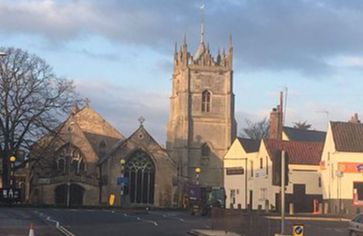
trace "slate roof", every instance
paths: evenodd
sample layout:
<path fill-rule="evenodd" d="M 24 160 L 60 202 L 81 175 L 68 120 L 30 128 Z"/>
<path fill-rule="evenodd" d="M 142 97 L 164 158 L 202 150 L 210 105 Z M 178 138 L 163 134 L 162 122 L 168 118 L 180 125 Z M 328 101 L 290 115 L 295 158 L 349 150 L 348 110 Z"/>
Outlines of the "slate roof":
<path fill-rule="evenodd" d="M 288 127 L 284 127 L 283 130 L 288 137 L 290 141 L 297 141 L 316 142 L 324 142 L 325 140 L 326 132 L 313 130 L 305 130 L 296 128 Z"/>
<path fill-rule="evenodd" d="M 238 137 L 238 139 L 241 144 L 246 152 L 247 153 L 257 152 L 259 151 L 260 143 L 262 141 L 258 140 L 254 140 L 252 139 L 242 138 Z"/>
<path fill-rule="evenodd" d="M 343 122 L 330 122 L 332 132 L 336 150 L 338 151 L 345 152 L 363 152 L 363 124 L 359 123 Z"/>
<path fill-rule="evenodd" d="M 288 141 L 280 141 L 273 139 L 265 139 L 264 142 L 272 162 L 276 152 L 281 148 L 287 152 L 289 157 L 289 164 L 313 165 L 320 165 L 321 156 L 323 149 L 323 143 L 319 142 L 310 142 Z"/>

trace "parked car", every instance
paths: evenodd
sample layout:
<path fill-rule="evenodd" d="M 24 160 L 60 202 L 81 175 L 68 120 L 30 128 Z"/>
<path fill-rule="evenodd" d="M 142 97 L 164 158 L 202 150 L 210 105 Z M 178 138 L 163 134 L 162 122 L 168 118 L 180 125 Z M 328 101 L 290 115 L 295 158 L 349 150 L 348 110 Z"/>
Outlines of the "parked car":
<path fill-rule="evenodd" d="M 363 236 L 363 213 L 361 213 L 354 217 L 349 223 L 349 235 L 352 236 Z"/>

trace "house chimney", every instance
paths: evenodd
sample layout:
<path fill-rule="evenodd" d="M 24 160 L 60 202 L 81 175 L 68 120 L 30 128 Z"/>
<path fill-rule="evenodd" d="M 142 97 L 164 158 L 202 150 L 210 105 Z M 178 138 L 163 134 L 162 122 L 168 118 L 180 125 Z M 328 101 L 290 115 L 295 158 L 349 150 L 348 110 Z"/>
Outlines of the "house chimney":
<path fill-rule="evenodd" d="M 360 124 L 361 122 L 360 121 L 357 113 L 355 113 L 351 118 L 349 122 L 352 123 L 356 124 Z"/>
<path fill-rule="evenodd" d="M 269 138 L 272 139 L 282 140 L 283 119 L 283 92 L 281 92 L 280 95 L 280 105 L 279 105 L 275 108 L 273 108 L 270 114 L 269 123 Z"/>

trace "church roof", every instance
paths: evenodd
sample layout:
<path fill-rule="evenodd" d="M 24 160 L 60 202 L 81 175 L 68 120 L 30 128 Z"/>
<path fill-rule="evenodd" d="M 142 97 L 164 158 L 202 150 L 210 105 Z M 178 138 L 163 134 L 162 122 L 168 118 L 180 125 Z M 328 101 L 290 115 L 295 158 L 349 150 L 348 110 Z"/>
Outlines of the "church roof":
<path fill-rule="evenodd" d="M 244 149 L 246 153 L 258 152 L 260 145 L 261 140 L 255 140 L 246 138 L 242 138 L 238 137 L 239 142 L 240 142 Z"/>
<path fill-rule="evenodd" d="M 326 132 L 313 130 L 306 130 L 290 127 L 284 127 L 283 130 L 288 137 L 290 141 L 297 141 L 316 142 L 324 142 L 325 140 Z"/>
<path fill-rule="evenodd" d="M 141 147 L 145 146 L 145 147 L 149 145 L 151 143 L 155 145 L 161 150 L 167 153 L 166 149 L 160 146 L 160 145 L 149 133 L 144 127 L 141 123 L 138 129 L 136 129 L 134 133 L 130 135 L 127 139 L 124 139 L 120 140 L 114 144 L 107 156 L 106 156 L 100 160 L 99 164 L 101 164 L 111 157 L 111 155 L 115 152 L 122 146 L 128 142 L 132 142 L 137 143 L 137 145 Z"/>
<path fill-rule="evenodd" d="M 84 135 L 92 147 L 99 157 L 105 155 L 106 151 L 114 145 L 117 141 L 121 139 L 125 139 L 123 135 L 118 131 L 108 122 L 99 114 L 93 109 L 88 105 L 77 111 L 73 114 L 72 118 L 78 125 L 82 131 Z"/>
<path fill-rule="evenodd" d="M 275 139 L 265 139 L 264 142 L 267 150 L 272 161 L 275 157 L 275 153 L 279 150 L 283 149 L 287 152 L 289 159 L 289 164 L 312 165 L 319 165 L 321 159 L 321 155 L 323 150 L 323 143 L 319 142 L 311 142 L 289 141 L 279 141 Z"/>
<path fill-rule="evenodd" d="M 99 114 L 93 109 L 89 106 L 87 105 L 74 114 L 74 118 L 78 125 L 79 125 L 83 132 L 101 135 L 102 136 L 106 136 L 115 138 L 119 139 L 122 138 L 126 138 L 118 131 L 108 122 Z"/>
<path fill-rule="evenodd" d="M 346 152 L 363 152 L 363 124 L 359 123 L 345 122 L 330 122 L 330 124 L 335 145 L 335 147 L 337 151 Z"/>

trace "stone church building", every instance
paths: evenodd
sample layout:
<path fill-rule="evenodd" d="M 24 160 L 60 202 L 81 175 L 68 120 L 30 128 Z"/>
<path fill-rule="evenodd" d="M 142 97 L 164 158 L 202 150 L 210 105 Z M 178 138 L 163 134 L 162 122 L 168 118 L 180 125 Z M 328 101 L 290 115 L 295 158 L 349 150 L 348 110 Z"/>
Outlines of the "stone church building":
<path fill-rule="evenodd" d="M 202 23 L 200 42 L 196 52 L 192 56 L 188 51 L 188 47 L 185 37 L 183 43 L 179 50 L 175 50 L 173 75 L 172 84 L 172 93 L 170 99 L 170 107 L 169 120 L 167 126 L 167 149 L 171 157 L 178 165 L 178 174 L 184 182 L 184 186 L 195 183 L 196 179 L 195 169 L 200 167 L 200 175 L 198 183 L 202 186 L 206 186 L 223 187 L 223 157 L 236 136 L 236 124 L 234 110 L 233 77 L 233 71 L 232 67 L 233 55 L 232 41 L 230 36 L 229 47 L 227 53 L 223 50 L 222 54 L 219 50 L 215 58 L 212 56 L 209 48 L 204 41 L 204 32 Z"/>
<path fill-rule="evenodd" d="M 204 32 L 202 23 L 200 43 L 195 54 L 191 55 L 185 38 L 179 50 L 175 50 L 169 119 L 167 125 L 167 138 L 166 149 L 159 145 L 147 131 L 140 119 L 140 125 L 130 137 L 126 138 L 106 121 L 88 105 L 81 109 L 74 109 L 67 119 L 55 130 L 39 140 L 33 147 L 31 157 L 35 160 L 30 167 L 30 199 L 32 203 L 69 206 L 88 205 L 107 205 L 111 199 L 115 205 L 132 206 L 153 206 L 168 207 L 180 204 L 181 196 L 188 187 L 197 183 L 204 187 L 223 187 L 223 157 L 236 136 L 236 124 L 234 110 L 233 75 L 233 51 L 231 37 L 227 52 L 218 52 L 214 58 L 204 40 Z M 196 168 L 201 170 L 198 178 L 195 172 Z"/>
<path fill-rule="evenodd" d="M 35 204 L 69 206 L 92 205 L 107 205 L 111 195 L 115 196 L 114 205 L 132 206 L 148 205 L 157 206 L 172 206 L 174 190 L 173 184 L 175 165 L 166 152 L 151 136 L 140 122 L 140 127 L 127 139 L 114 128 L 88 105 L 81 109 L 74 109 L 67 119 L 56 129 L 38 141 L 33 147 L 31 157 L 35 160 L 30 167 L 30 201 Z M 121 175 L 120 159 L 125 160 L 125 177 L 128 177 L 128 185 L 124 187 L 125 191 L 121 195 L 121 186 L 117 181 Z"/>

